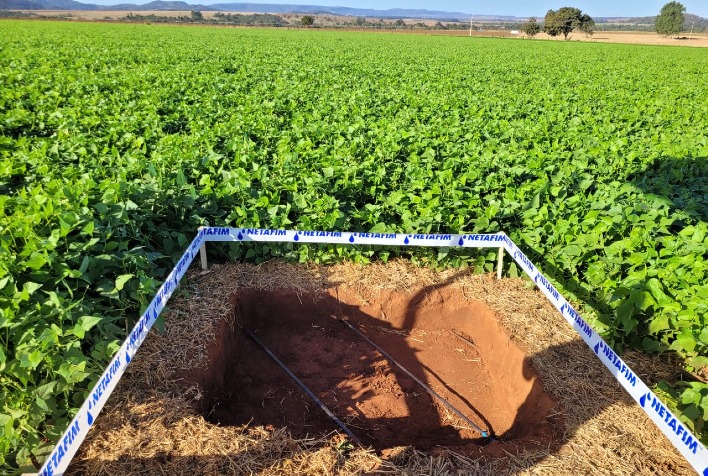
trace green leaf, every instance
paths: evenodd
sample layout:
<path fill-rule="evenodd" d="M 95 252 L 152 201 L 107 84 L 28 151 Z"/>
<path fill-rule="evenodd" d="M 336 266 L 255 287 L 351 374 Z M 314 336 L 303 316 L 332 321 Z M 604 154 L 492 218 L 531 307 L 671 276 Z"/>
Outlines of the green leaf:
<path fill-rule="evenodd" d="M 674 299 L 672 299 L 664 293 L 662 285 L 659 280 L 655 278 L 651 278 L 646 282 L 646 286 L 649 290 L 651 294 L 659 305 L 666 305 L 672 303 Z"/>
<path fill-rule="evenodd" d="M 77 323 L 73 327 L 70 332 L 74 335 L 80 339 L 84 339 L 86 331 Z"/>
<path fill-rule="evenodd" d="M 90 316 L 84 315 L 79 318 L 78 324 L 84 331 L 88 331 L 92 328 L 102 320 L 102 318 L 97 316 Z"/>
<path fill-rule="evenodd" d="M 27 368 L 36 369 L 43 359 L 43 355 L 40 351 L 36 350 L 30 353 L 26 353 L 21 354 L 20 363 L 21 368 Z"/>
<path fill-rule="evenodd" d="M 660 314 L 650 321 L 648 328 L 650 334 L 655 335 L 664 330 L 670 329 L 669 316 L 667 315 Z"/>
<path fill-rule="evenodd" d="M 632 302 L 628 299 L 623 302 L 617 309 L 617 315 L 626 333 L 630 332 L 638 325 L 638 321 L 632 317 L 634 314 L 634 306 Z"/>
<path fill-rule="evenodd" d="M 134 274 L 126 274 L 119 276 L 115 281 L 115 289 L 119 291 L 122 290 L 127 282 L 134 277 Z"/>
<path fill-rule="evenodd" d="M 67 235 L 70 231 L 72 226 L 61 218 L 59 218 L 60 228 L 60 236 L 63 237 Z"/>
<path fill-rule="evenodd" d="M 37 252 L 33 252 L 30 256 L 30 258 L 24 262 L 25 266 L 34 270 L 37 270 L 41 268 L 45 265 L 47 261 L 46 257 L 43 253 Z"/>
<path fill-rule="evenodd" d="M 95 228 L 95 222 L 94 220 L 90 220 L 83 228 L 81 231 L 83 235 L 84 234 L 90 236 L 92 236 Z"/>
<path fill-rule="evenodd" d="M 27 292 L 27 294 L 31 295 L 33 294 L 42 287 L 42 285 L 37 283 L 31 282 L 26 282 L 23 286 L 23 290 Z"/>
<path fill-rule="evenodd" d="M 642 340 L 642 346 L 645 351 L 649 353 L 658 352 L 661 350 L 661 344 L 655 340 L 652 339 L 648 337 L 644 337 Z"/>
<path fill-rule="evenodd" d="M 88 269 L 90 263 L 90 259 L 88 256 L 84 256 L 84 257 L 81 264 L 79 270 L 81 274 L 85 273 Z"/>
<path fill-rule="evenodd" d="M 82 363 L 76 365 L 65 362 L 61 364 L 59 369 L 57 373 L 64 378 L 65 381 L 69 384 L 76 382 L 80 382 L 84 380 L 88 375 L 85 371 L 85 362 L 80 362 Z"/>
<path fill-rule="evenodd" d="M 56 386 L 56 382 L 51 382 L 38 387 L 37 387 L 35 391 L 35 395 L 40 399 L 45 400 L 53 396 L 53 391 Z"/>
<path fill-rule="evenodd" d="M 704 356 L 698 356 L 691 359 L 690 363 L 695 369 L 699 370 L 703 368 L 708 366 L 708 357 Z"/>
<path fill-rule="evenodd" d="M 669 347 L 672 350 L 688 353 L 692 353 L 695 349 L 696 345 L 696 341 L 693 337 L 686 336 L 677 338 Z"/>
<path fill-rule="evenodd" d="M 694 404 L 691 404 L 681 410 L 681 414 L 691 420 L 696 420 L 701 415 L 701 411 L 699 410 L 698 406 Z"/>
<path fill-rule="evenodd" d="M 21 418 L 27 414 L 27 411 L 21 409 L 17 409 L 9 407 L 6 406 L 5 409 L 10 415 L 12 418 L 16 420 Z"/>
<path fill-rule="evenodd" d="M 370 233 L 385 233 L 386 231 L 386 225 L 380 222 L 370 229 Z"/>
<path fill-rule="evenodd" d="M 4 427 L 7 423 L 11 421 L 12 419 L 11 415 L 6 414 L 4 413 L 0 413 L 0 426 L 2 426 Z"/>

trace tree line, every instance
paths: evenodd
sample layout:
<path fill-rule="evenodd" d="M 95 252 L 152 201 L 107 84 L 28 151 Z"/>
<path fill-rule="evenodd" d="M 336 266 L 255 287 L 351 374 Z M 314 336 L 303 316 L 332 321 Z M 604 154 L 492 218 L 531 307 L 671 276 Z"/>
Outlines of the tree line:
<path fill-rule="evenodd" d="M 593 34 L 596 25 L 594 20 L 588 15 L 583 13 L 580 9 L 572 7 L 563 7 L 558 10 L 550 10 L 546 13 L 542 26 L 534 16 L 521 26 L 521 30 L 529 37 L 533 37 L 542 31 L 553 37 L 561 35 L 567 40 L 571 32 L 578 30 L 589 36 Z M 669 36 L 678 34 L 684 27 L 684 13 L 687 9 L 679 2 L 673 1 L 664 5 L 655 20 L 654 28 L 657 33 Z"/>
<path fill-rule="evenodd" d="M 591 16 L 583 13 L 580 9 L 573 7 L 563 7 L 558 10 L 549 10 L 545 15 L 543 27 L 538 23 L 536 18 L 532 17 L 529 21 L 523 24 L 521 30 L 531 38 L 542 31 L 554 37 L 562 34 L 566 40 L 571 32 L 577 29 L 583 32 L 587 35 L 592 35 L 595 25 L 595 23 Z"/>

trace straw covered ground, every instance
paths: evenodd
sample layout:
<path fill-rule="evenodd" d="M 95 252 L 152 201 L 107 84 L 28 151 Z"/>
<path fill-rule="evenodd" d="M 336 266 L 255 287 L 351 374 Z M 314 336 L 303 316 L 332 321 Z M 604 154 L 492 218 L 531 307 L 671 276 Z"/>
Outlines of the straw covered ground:
<path fill-rule="evenodd" d="M 693 474 L 688 465 L 545 298 L 522 279 L 497 280 L 492 276 L 449 270 L 438 272 L 402 261 L 363 266 L 347 263 L 330 266 L 300 265 L 271 262 L 259 266 L 243 264 L 214 265 L 206 274 L 192 269 L 169 304 L 164 333 L 152 331 L 135 357 L 74 460 L 69 474 L 103 475 L 154 474 L 184 475 L 219 474 L 279 475 L 343 475 L 366 474 L 418 475 L 505 474 Z M 320 438 L 294 439 L 285 428 L 252 425 L 222 426 L 210 423 L 196 410 L 205 393 L 199 386 L 185 384 L 184 376 L 208 368 L 208 351 L 224 328 L 235 325 L 232 295 L 240 289 L 286 290 L 303 294 L 319 292 L 336 287 L 369 296 L 372 290 L 395 289 L 410 293 L 441 284 L 461 289 L 467 299 L 481 301 L 493 310 L 512 341 L 527 353 L 545 388 L 556 404 L 563 430 L 558 442 L 541 449 L 509 448 L 500 456 L 467 457 L 452 451 L 439 451 L 432 456 L 404 446 L 380 456 L 374 450 L 344 449 L 336 433 Z M 648 382 L 672 378 L 675 366 L 631 351 L 623 356 L 641 378 Z"/>

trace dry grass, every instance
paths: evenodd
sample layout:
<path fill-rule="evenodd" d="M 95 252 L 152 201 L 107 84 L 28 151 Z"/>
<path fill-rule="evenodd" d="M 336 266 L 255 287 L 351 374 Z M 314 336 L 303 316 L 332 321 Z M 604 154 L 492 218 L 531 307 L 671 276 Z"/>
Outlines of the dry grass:
<path fill-rule="evenodd" d="M 387 264 L 318 266 L 269 263 L 260 266 L 233 264 L 213 267 L 206 275 L 193 270 L 171 303 L 164 334 L 151 332 L 106 406 L 71 467 L 72 474 L 100 475 L 157 474 L 341 475 L 372 474 L 420 475 L 495 474 L 693 474 L 688 465 L 637 405 L 633 403 L 593 354 L 542 295 L 519 279 L 495 280 L 491 275 L 474 275 L 458 270 L 439 272 L 414 266 L 403 260 Z M 547 392 L 561 405 L 566 436 L 558 449 L 529 453 L 522 450 L 502 458 L 470 459 L 451 452 L 434 458 L 409 448 L 400 448 L 390 453 L 385 461 L 370 451 L 359 449 L 349 452 L 338 450 L 338 435 L 320 439 L 294 440 L 285 430 L 252 426 L 220 427 L 209 423 L 194 410 L 194 403 L 203 397 L 199 388 L 184 386 L 180 376 L 208 365 L 207 353 L 216 333 L 233 324 L 233 310 L 227 298 L 239 288 L 293 289 L 300 293 L 314 292 L 336 285 L 351 288 L 365 298 L 378 289 L 394 288 L 415 292 L 422 287 L 448 282 L 460 288 L 468 298 L 482 301 L 495 310 L 512 339 L 530 355 Z M 629 353 L 623 357 L 643 379 L 669 376 L 674 369 L 661 362 L 637 353 Z"/>
<path fill-rule="evenodd" d="M 605 43 L 615 43 L 672 46 L 708 47 L 708 35 L 701 33 L 688 34 L 684 33 L 680 34 L 681 39 L 673 37 L 669 37 L 652 32 L 634 32 L 612 31 L 598 31 L 593 35 L 588 37 L 580 33 L 575 33 L 571 34 L 570 41 L 581 41 Z M 554 37 L 541 33 L 535 38 L 547 40 L 563 41 L 563 37 Z"/>

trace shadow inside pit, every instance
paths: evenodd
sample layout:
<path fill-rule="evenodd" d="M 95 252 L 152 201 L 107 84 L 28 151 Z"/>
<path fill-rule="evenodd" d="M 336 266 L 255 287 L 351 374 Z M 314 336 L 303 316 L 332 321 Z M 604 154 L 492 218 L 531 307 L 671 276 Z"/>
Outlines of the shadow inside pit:
<path fill-rule="evenodd" d="M 238 324 L 230 328 L 225 318 L 209 351 L 211 364 L 208 371 L 182 377 L 200 384 L 205 394 L 200 411 L 207 419 L 220 425 L 261 426 L 273 430 L 285 427 L 296 437 L 330 435 L 339 429 L 259 346 L 245 336 L 243 328 L 247 326 L 263 340 L 363 443 L 380 451 L 385 459 L 404 465 L 399 447 L 408 445 L 431 454 L 445 454 L 446 449 L 470 457 L 508 458 L 510 468 L 495 467 L 504 475 L 532 469 L 571 438 L 580 426 L 616 402 L 634 404 L 580 339 L 550 347 L 530 357 L 511 345 L 508 336 L 496 326 L 496 316 L 481 303 L 467 299 L 462 292 L 450 293 L 456 275 L 443 284 L 427 287 L 407 297 L 403 307 L 396 292 L 381 292 L 377 303 L 369 296 L 343 295 L 339 287 L 318 295 L 282 290 L 278 293 L 244 288 L 231 298 Z M 150 458 L 138 458 L 125 454 L 112 461 L 100 461 L 104 474 L 122 474 L 122 467 L 143 467 L 146 474 L 242 474 L 229 465 L 253 459 L 246 444 L 241 450 L 217 455 L 203 454 L 188 456 L 165 450 Z M 414 381 L 391 366 L 381 355 L 338 320 L 345 317 L 421 380 L 441 394 L 473 421 L 497 435 L 494 441 L 481 438 L 478 433 L 460 425 L 460 419 L 448 418 L 439 404 Z M 576 409 L 561 409 L 548 394 L 535 370 L 543 364 L 547 382 L 579 395 Z M 267 450 L 267 442 L 255 446 L 261 468 L 278 467 L 283 458 L 295 459 L 299 452 L 318 450 L 292 449 L 293 454 Z M 451 328 L 475 344 L 447 339 Z M 437 341 L 433 357 L 424 344 Z M 459 357 L 457 368 L 450 364 L 450 352 Z M 344 465 L 346 460 L 340 457 L 334 465 Z M 512 456 L 530 450 L 520 459 Z"/>
<path fill-rule="evenodd" d="M 448 449 L 470 457 L 513 455 L 525 449 L 534 450 L 540 455 L 556 451 L 575 431 L 576 423 L 568 427 L 559 407 L 544 390 L 532 361 L 553 362 L 565 366 L 587 347 L 580 341 L 550 348 L 530 358 L 510 342 L 491 311 L 480 303 L 456 301 L 447 291 L 455 276 L 443 284 L 424 288 L 408 299 L 405 308 L 396 316 L 388 315 L 397 304 L 398 296 L 384 296 L 383 302 L 354 305 L 350 296 L 341 296 L 339 288 L 316 296 L 288 291 L 268 292 L 250 289 L 241 290 L 232 298 L 238 324 L 231 332 L 225 330 L 209 370 L 197 379 L 207 395 L 200 410 L 209 421 L 222 425 L 260 425 L 270 428 L 286 427 L 295 437 L 322 436 L 338 430 L 337 426 L 257 344 L 245 335 L 244 327 L 255 333 L 362 442 L 384 454 L 405 445 L 436 455 Z M 490 431 L 494 438 L 482 438 L 479 433 L 446 410 L 445 406 L 340 321 L 346 318 L 414 375 L 436 391 L 481 428 Z M 586 402 L 583 419 L 591 418 L 617 399 L 616 395 Z M 442 346 L 425 350 L 427 339 L 438 341 Z M 460 367 L 452 365 L 450 354 L 459 356 Z M 466 340 L 450 337 L 450 328 Z M 579 380 L 589 378 L 586 371 L 576 376 Z M 373 311 L 379 305 L 378 317 Z"/>

